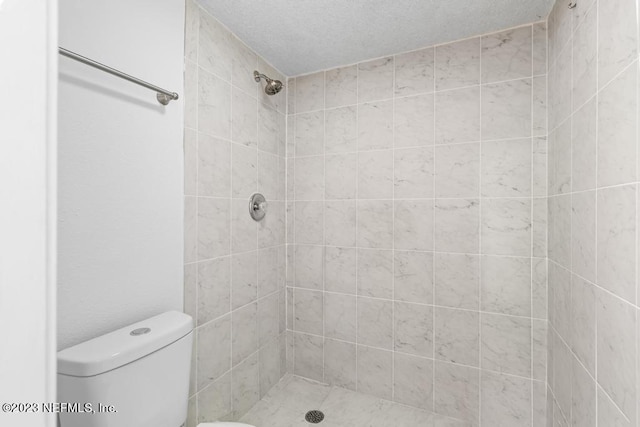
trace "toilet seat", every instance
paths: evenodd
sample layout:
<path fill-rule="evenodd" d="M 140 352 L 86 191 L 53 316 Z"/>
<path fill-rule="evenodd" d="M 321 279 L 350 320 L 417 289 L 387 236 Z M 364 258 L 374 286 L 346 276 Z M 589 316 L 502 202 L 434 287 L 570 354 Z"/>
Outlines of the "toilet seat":
<path fill-rule="evenodd" d="M 256 427 L 251 425 L 242 423 L 234 422 L 215 422 L 211 423 L 201 423 L 196 426 L 198 427 Z"/>

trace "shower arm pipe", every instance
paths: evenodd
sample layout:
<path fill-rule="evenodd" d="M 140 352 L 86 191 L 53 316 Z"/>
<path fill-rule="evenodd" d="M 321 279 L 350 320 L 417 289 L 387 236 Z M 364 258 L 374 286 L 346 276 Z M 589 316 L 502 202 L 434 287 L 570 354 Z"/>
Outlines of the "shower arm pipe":
<path fill-rule="evenodd" d="M 118 70 L 88 58 L 64 48 L 60 47 L 57 49 L 61 55 L 77 61 L 95 68 L 118 77 L 154 91 L 157 93 L 156 98 L 160 104 L 167 105 L 172 100 L 176 100 L 180 97 L 176 92 L 172 92 L 154 85 L 143 80 L 137 78 Z"/>

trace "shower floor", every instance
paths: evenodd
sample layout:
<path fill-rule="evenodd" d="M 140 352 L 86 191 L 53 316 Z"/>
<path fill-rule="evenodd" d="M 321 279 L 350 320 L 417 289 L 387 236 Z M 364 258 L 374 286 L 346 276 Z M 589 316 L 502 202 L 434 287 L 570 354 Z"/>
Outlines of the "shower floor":
<path fill-rule="evenodd" d="M 287 375 L 239 421 L 259 427 L 307 427 L 312 426 L 329 427 L 470 427 L 471 424 L 425 411 L 336 387 L 324 385 L 298 377 Z M 318 424 L 312 424 L 305 421 L 305 414 L 311 410 L 321 410 L 325 416 L 324 420 Z"/>

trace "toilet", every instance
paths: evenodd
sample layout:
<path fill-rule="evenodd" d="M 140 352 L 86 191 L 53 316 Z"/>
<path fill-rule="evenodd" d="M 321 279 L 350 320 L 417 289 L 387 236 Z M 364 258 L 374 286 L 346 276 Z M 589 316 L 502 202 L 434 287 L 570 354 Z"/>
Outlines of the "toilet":
<path fill-rule="evenodd" d="M 62 403 L 59 415 L 60 427 L 185 427 L 187 417 L 191 355 L 193 338 L 193 319 L 182 312 L 170 311 L 58 352 L 58 402 Z M 214 422 L 198 424 L 198 427 L 254 427 L 241 423 Z"/>

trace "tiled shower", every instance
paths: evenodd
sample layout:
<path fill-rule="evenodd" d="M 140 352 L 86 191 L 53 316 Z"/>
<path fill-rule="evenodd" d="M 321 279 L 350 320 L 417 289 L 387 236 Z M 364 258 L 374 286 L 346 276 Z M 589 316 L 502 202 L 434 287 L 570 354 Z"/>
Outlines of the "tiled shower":
<path fill-rule="evenodd" d="M 634 0 L 584 0 L 573 9 L 559 1 L 547 19 L 524 26 L 300 76 L 283 76 L 194 1 L 187 1 L 185 61 L 185 311 L 198 320 L 192 371 L 189 426 L 218 419 L 239 419 L 287 373 L 466 421 L 473 426 L 637 426 L 639 421 L 637 239 L 637 131 L 638 25 Z M 280 95 L 266 96 L 252 78 L 254 68 L 287 83 Z M 255 224 L 246 212 L 250 195 L 264 193 L 269 203 L 266 219 Z"/>

